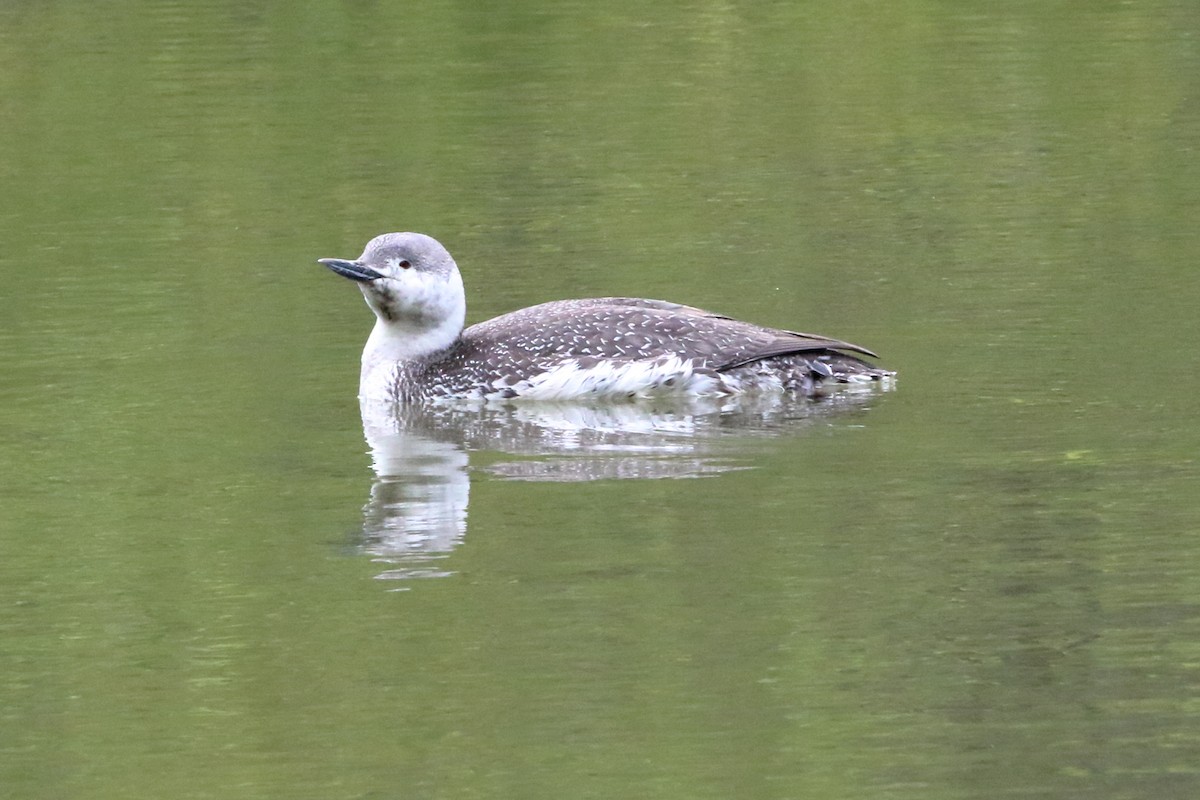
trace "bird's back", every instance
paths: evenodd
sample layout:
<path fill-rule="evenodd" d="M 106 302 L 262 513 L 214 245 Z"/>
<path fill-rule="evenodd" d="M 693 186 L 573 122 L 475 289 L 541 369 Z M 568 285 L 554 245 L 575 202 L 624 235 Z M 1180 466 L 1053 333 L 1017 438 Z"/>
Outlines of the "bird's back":
<path fill-rule="evenodd" d="M 634 395 L 665 387 L 696 393 L 718 393 L 748 388 L 737 383 L 750 373 L 770 377 L 772 365 L 809 375 L 811 362 L 823 361 L 870 371 L 870 366 L 845 352 L 874 355 L 862 347 L 825 337 L 759 326 L 689 306 L 656 300 L 620 297 L 554 301 L 518 310 L 467 328 L 446 356 L 423 365 L 424 375 L 411 375 L 415 382 L 433 387 L 434 394 L 565 399 L 572 396 Z"/>

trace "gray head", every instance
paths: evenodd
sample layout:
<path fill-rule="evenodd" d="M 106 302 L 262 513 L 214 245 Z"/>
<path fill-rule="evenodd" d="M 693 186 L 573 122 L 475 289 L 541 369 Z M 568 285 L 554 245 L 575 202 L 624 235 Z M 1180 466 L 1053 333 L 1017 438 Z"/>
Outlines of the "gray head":
<path fill-rule="evenodd" d="M 396 275 L 400 271 L 411 269 L 423 272 L 446 275 L 458 269 L 447 250 L 436 240 L 424 234 L 405 232 L 383 234 L 369 241 L 361 255 L 356 261 L 328 258 L 317 260 L 338 274 L 356 281 L 365 283 Z"/>
<path fill-rule="evenodd" d="M 457 266 L 447 250 L 433 238 L 419 233 L 405 232 L 380 235 L 368 242 L 361 256 L 355 260 L 325 258 L 318 261 L 337 274 L 356 282 L 382 326 L 388 329 L 388 337 L 407 337 L 411 344 L 425 351 L 435 342 L 449 344 L 461 331 L 465 315 L 465 295 Z"/>

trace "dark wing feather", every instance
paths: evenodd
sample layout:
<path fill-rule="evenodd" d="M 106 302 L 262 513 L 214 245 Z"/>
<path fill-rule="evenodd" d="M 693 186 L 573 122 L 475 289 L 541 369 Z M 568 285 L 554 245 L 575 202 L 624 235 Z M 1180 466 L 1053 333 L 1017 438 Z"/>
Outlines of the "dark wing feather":
<path fill-rule="evenodd" d="M 545 368 L 566 358 L 597 358 L 629 360 L 668 355 L 700 361 L 713 370 L 725 371 L 769 358 L 795 354 L 847 351 L 875 357 L 870 350 L 850 343 L 822 336 L 764 327 L 686 305 L 657 300 L 613 297 L 548 302 L 504 315 L 468 328 L 463 334 L 464 356 L 471 360 L 517 352 L 528 366 Z"/>
<path fill-rule="evenodd" d="M 660 300 L 636 298 L 608 297 L 568 301 L 580 309 L 618 306 L 661 310 L 680 315 L 691 315 L 716 320 L 727 320 L 781 336 L 760 354 L 721 369 L 731 369 L 753 361 L 771 357 L 826 349 L 850 351 L 877 358 L 877 354 L 867 348 L 844 341 L 830 338 L 822 335 L 781 329 L 772 329 L 741 322 L 732 317 L 691 306 Z"/>

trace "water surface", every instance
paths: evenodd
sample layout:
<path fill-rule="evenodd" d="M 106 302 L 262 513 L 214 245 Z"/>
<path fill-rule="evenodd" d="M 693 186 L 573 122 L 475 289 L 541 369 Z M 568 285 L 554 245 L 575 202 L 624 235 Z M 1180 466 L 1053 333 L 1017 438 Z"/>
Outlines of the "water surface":
<path fill-rule="evenodd" d="M 451 4 L 15 3 L 0 8 L 0 570 L 0 786 L 13 798 L 338 797 L 1194 798 L 1199 787 L 1200 600 L 1196 336 L 1200 256 L 1199 15 L 1192 4 L 1166 0 L 1132 5 L 683 3 L 669 7 L 524 3 L 487 11 Z M 409 229 L 436 235 L 460 262 L 473 321 L 546 299 L 609 294 L 658 297 L 863 343 L 900 374 L 895 390 L 836 405 L 760 410 L 504 411 L 475 418 L 365 427 L 355 396 L 358 354 L 371 322 L 359 295 L 313 260 L 352 254 L 378 232 Z"/>

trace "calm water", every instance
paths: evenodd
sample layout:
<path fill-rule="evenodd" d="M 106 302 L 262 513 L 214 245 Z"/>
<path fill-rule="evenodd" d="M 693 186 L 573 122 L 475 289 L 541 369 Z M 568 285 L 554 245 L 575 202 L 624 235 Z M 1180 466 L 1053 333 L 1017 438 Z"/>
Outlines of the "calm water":
<path fill-rule="evenodd" d="M 1200 5 L 1178 0 L 1131 4 L 813 3 L 525 3 L 477 12 L 469 4 L 122 2 L 3 4 L 0 13 L 0 795 L 17 798 L 1193 798 L 1200 794 L 1200 494 L 1196 309 L 1200 302 Z M 604 293 L 662 297 L 863 343 L 901 374 L 895 390 L 812 404 L 714 408 L 527 409 L 394 419 L 356 404 L 357 357 L 371 321 L 356 291 L 312 261 L 355 254 L 371 235 L 405 228 L 437 235 L 463 267 L 473 321 L 540 300 Z"/>

